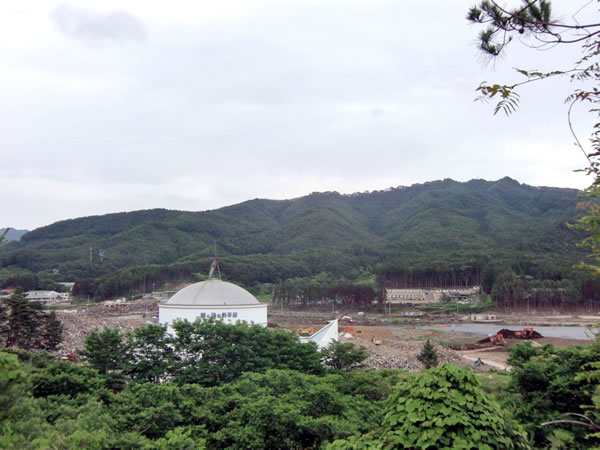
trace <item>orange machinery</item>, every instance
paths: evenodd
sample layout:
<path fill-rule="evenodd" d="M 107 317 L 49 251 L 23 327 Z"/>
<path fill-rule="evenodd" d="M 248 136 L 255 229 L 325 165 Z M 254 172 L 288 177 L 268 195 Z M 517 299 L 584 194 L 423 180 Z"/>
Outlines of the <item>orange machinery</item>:
<path fill-rule="evenodd" d="M 522 330 L 518 331 L 515 332 L 515 337 L 516 337 L 523 339 L 528 339 L 532 338 L 534 334 L 534 330 L 531 326 L 527 328 L 523 328 Z"/>
<path fill-rule="evenodd" d="M 310 327 L 306 327 L 308 328 L 298 328 L 295 333 L 301 336 L 311 336 L 314 332 L 314 328 Z"/>
<path fill-rule="evenodd" d="M 489 342 L 496 345 L 504 345 L 505 343 L 505 339 L 502 333 L 498 333 L 497 335 L 489 338 Z"/>

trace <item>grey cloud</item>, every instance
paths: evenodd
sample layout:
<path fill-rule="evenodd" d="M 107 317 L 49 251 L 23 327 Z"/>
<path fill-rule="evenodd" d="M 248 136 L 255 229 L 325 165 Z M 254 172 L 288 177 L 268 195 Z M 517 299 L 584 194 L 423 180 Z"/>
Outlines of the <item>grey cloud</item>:
<path fill-rule="evenodd" d="M 130 41 L 140 42 L 146 40 L 146 32 L 143 23 L 135 16 L 125 11 L 119 10 L 108 12 L 102 12 L 73 7 L 67 4 L 63 4 L 49 12 L 49 18 L 61 33 L 70 38 L 90 42 L 103 42 L 110 41 L 118 43 L 124 43 Z"/>
<path fill-rule="evenodd" d="M 499 67 L 480 67 L 472 41 L 475 30 L 467 28 L 463 16 L 473 0 L 429 0 L 349 2 L 334 0 L 258 1 L 244 13 L 210 15 L 205 2 L 168 17 L 175 9 L 170 3 L 157 6 L 137 0 L 122 6 L 145 20 L 143 24 L 128 12 L 58 6 L 48 19 L 44 10 L 39 20 L 62 31 L 51 35 L 28 16 L 14 18 L 17 28 L 39 33 L 39 37 L 15 39 L 15 48 L 0 47 L 0 155 L 0 204 L 6 205 L 1 225 L 29 228 L 70 217 L 116 211 L 160 207 L 197 210 L 217 207 L 256 197 L 287 198 L 319 190 L 353 192 L 450 177 L 461 180 L 510 176 L 526 183 L 585 187 L 585 175 L 569 172 L 585 163 L 572 145 L 561 101 L 573 87 L 567 81 L 564 95 L 558 85 L 530 86 L 516 117 L 492 117 L 491 106 L 473 102 L 479 82 L 518 82 L 511 67 L 542 68 L 547 55 L 514 47 Z M 73 45 L 62 37 L 92 45 L 137 42 L 145 37 L 144 25 L 153 35 L 144 46 L 120 45 L 92 53 L 86 45 Z M 427 29 L 438 33 L 424 32 L 418 17 L 429 17 L 433 5 L 439 13 Z M 550 68 L 571 60 L 563 57 L 553 60 Z M 102 5 L 104 0 L 87 0 L 78 4 Z"/>

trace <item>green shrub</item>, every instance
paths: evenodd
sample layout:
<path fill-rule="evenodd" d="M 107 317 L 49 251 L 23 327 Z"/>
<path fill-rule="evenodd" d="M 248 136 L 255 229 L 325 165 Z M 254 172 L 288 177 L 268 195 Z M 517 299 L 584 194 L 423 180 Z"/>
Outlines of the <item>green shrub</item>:
<path fill-rule="evenodd" d="M 334 442 L 327 448 L 334 449 L 409 448 L 430 448 L 525 449 L 529 448 L 524 431 L 483 391 L 479 382 L 475 375 L 464 369 L 447 364 L 413 376 L 410 380 L 400 384 L 387 401 L 381 426 L 368 434 Z"/>

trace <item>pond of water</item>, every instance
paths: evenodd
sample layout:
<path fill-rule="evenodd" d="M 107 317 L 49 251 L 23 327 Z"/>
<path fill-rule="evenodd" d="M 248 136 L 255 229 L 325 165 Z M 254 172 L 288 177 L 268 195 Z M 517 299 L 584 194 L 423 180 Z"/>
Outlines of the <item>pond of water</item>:
<path fill-rule="evenodd" d="M 418 328 L 435 330 L 460 332 L 477 335 L 486 336 L 495 334 L 501 329 L 520 330 L 528 326 L 525 325 L 514 325 L 501 323 L 489 324 L 471 323 L 467 324 L 462 323 L 458 324 L 450 324 L 418 326 Z M 545 337 L 571 339 L 592 340 L 594 337 L 588 328 L 583 326 L 533 326 L 533 328 Z M 404 326 L 388 326 L 388 328 L 398 328 Z"/>

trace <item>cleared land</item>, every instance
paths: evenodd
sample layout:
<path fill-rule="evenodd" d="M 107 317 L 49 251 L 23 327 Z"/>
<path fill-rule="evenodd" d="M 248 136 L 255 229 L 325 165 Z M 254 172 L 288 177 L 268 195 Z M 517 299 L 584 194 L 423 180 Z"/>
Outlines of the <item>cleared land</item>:
<path fill-rule="evenodd" d="M 340 322 L 340 340 L 365 347 L 370 354 L 365 366 L 376 369 L 385 368 L 396 368 L 408 370 L 419 370 L 423 367 L 416 357 L 420 353 L 425 340 L 431 340 L 438 351 L 440 362 L 453 362 L 473 367 L 473 360 L 480 358 L 485 364 L 477 370 L 485 371 L 493 368 L 505 370 L 508 356 L 505 348 L 523 341 L 519 340 L 507 340 L 505 347 L 497 346 L 472 350 L 454 350 L 449 347 L 462 348 L 475 343 L 484 336 L 457 331 L 443 325 L 453 317 L 443 318 L 439 328 L 421 329 L 424 321 L 419 318 L 407 319 L 404 326 L 397 326 L 386 316 L 371 313 L 360 316 L 353 315 L 356 321 L 352 323 Z M 75 352 L 82 347 L 87 334 L 94 329 L 114 328 L 127 332 L 150 323 L 157 323 L 158 304 L 154 301 L 148 300 L 141 300 L 111 307 L 102 305 L 84 306 L 74 306 L 69 309 L 59 308 L 56 312 L 64 327 L 63 342 L 59 353 L 64 356 Z M 337 315 L 330 312 L 300 311 L 269 311 L 269 321 L 272 326 L 278 326 L 294 332 L 297 328 L 312 327 L 315 331 Z M 547 337 L 533 341 L 535 345 L 551 344 L 560 347 L 571 345 L 588 345 L 590 341 Z M 573 323 L 574 316 L 570 315 L 536 316 L 541 323 L 557 325 Z M 520 316 L 520 323 L 531 324 L 533 318 Z M 578 325 L 584 324 L 597 316 L 586 316 Z M 343 331 L 347 328 L 352 328 L 351 336 L 343 337 Z M 517 323 L 516 316 L 506 316 L 506 321 Z M 375 345 L 375 340 L 381 341 L 381 345 Z M 498 329 L 502 328 L 502 324 L 498 324 Z"/>

